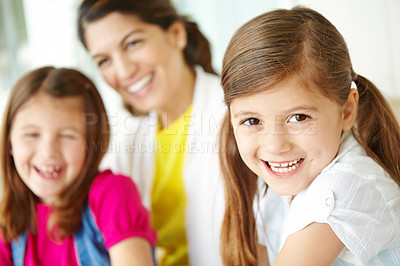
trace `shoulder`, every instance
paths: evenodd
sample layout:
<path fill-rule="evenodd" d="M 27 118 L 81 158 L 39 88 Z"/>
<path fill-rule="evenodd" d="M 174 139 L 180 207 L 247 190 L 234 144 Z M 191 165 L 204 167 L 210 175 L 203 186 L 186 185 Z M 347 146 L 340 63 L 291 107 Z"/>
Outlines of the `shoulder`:
<path fill-rule="evenodd" d="M 211 73 L 205 72 L 203 68 L 201 66 L 197 66 L 195 67 L 196 79 L 206 82 L 218 84 L 219 87 L 221 87 L 220 83 L 220 79 L 218 75 Z"/>
<path fill-rule="evenodd" d="M 380 216 L 379 220 L 383 221 L 385 215 L 393 215 L 400 207 L 400 188 L 383 168 L 371 158 L 366 155 L 361 147 L 355 147 L 338 160 L 328 169 L 323 171 L 302 194 L 301 196 L 311 202 L 315 202 L 320 201 L 320 205 L 330 205 L 333 214 L 340 211 L 350 217 L 354 215 L 365 218 L 372 217 L 376 218 Z M 384 208 L 385 214 L 383 212 Z"/>
<path fill-rule="evenodd" d="M 109 190 L 115 188 L 122 188 L 126 186 L 126 185 L 135 187 L 135 185 L 131 179 L 127 176 L 120 174 L 115 174 L 110 170 L 105 170 L 97 174 L 94 180 L 91 187 L 91 191 L 94 190 L 104 189 Z"/>
<path fill-rule="evenodd" d="M 400 190 L 388 173 L 376 162 L 372 158 L 368 156 L 363 147 L 356 141 L 351 132 L 346 132 L 343 136 L 340 148 L 336 157 L 328 166 L 324 168 L 320 175 L 313 181 L 309 188 L 309 192 L 323 189 L 327 189 L 333 191 L 337 197 L 342 200 L 349 199 L 354 199 L 358 196 L 363 197 L 373 193 L 380 196 L 385 203 L 395 197 L 399 196 Z"/>
<path fill-rule="evenodd" d="M 114 201 L 119 199 L 130 198 L 140 200 L 140 195 L 134 182 L 128 177 L 124 175 L 118 174 L 114 174 L 109 170 L 105 170 L 97 175 L 94 180 L 89 192 L 89 205 L 97 204 L 106 200 Z"/>
<path fill-rule="evenodd" d="M 365 153 L 364 149 L 358 144 L 351 149 L 334 163 L 331 168 L 324 171 L 321 174 L 317 179 L 314 185 L 318 187 L 323 187 L 328 188 L 334 192 L 341 199 L 365 200 L 373 194 L 376 198 L 374 198 L 375 202 L 382 201 L 383 205 L 396 197 L 400 197 L 400 189 L 399 187 L 390 176 L 381 166 Z"/>
<path fill-rule="evenodd" d="M 196 66 L 195 69 L 196 77 L 195 84 L 195 95 L 197 94 L 196 93 L 206 95 L 208 100 L 214 99 L 216 98 L 223 99 L 223 92 L 220 80 L 220 77 L 215 74 L 209 73 L 204 71 L 201 66 Z M 211 95 L 216 97 L 210 97 Z"/>
<path fill-rule="evenodd" d="M 365 263 L 374 256 L 394 243 L 400 240 L 400 188 L 382 167 L 366 154 L 362 147 L 357 143 L 344 152 L 340 154 L 333 164 L 322 172 L 307 189 L 297 196 L 293 202 L 298 210 L 302 209 L 304 213 L 315 221 L 329 224 L 336 234 L 345 245 L 348 251 L 343 253 L 348 261 L 356 260 Z M 312 207 L 303 207 L 307 205 Z"/>
<path fill-rule="evenodd" d="M 224 102 L 223 89 L 222 89 L 219 76 L 210 73 L 206 73 L 200 66 L 195 67 L 196 72 L 196 76 L 194 96 L 193 103 L 194 101 L 194 107 L 193 111 L 203 114 L 208 114 L 213 116 L 219 121 L 221 120 L 227 108 Z"/>
<path fill-rule="evenodd" d="M 127 238 L 137 236 L 145 238 L 153 245 L 155 241 L 155 234 L 151 228 L 149 215 L 147 210 L 142 204 L 140 195 L 134 183 L 130 178 L 123 175 L 114 175 L 111 171 L 107 170 L 97 175 L 93 183 L 89 195 L 89 207 L 93 215 L 97 225 L 104 237 L 107 249 L 113 245 Z"/>

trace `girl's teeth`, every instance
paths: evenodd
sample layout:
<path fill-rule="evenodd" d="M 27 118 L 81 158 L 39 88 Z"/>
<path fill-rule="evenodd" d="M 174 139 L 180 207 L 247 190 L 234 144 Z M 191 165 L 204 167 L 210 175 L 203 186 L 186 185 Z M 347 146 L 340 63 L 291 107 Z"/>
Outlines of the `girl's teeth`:
<path fill-rule="evenodd" d="M 152 78 L 152 75 L 148 75 L 146 76 L 128 88 L 128 92 L 133 93 L 135 93 L 145 88 L 150 82 Z"/>
<path fill-rule="evenodd" d="M 294 170 L 298 167 L 300 163 L 300 158 L 299 160 L 295 160 L 290 162 L 280 163 L 276 163 L 268 162 L 268 164 L 270 167 L 272 171 L 279 173 L 285 173 L 290 172 Z"/>
<path fill-rule="evenodd" d="M 298 163 L 300 159 L 292 161 L 291 162 L 279 163 L 268 162 L 268 163 L 270 166 L 279 167 L 286 167 L 294 165 Z"/>
<path fill-rule="evenodd" d="M 61 171 L 61 166 L 57 166 L 59 165 L 55 166 L 36 166 L 36 168 L 39 172 L 48 177 L 50 177 L 57 178 L 59 175 Z"/>

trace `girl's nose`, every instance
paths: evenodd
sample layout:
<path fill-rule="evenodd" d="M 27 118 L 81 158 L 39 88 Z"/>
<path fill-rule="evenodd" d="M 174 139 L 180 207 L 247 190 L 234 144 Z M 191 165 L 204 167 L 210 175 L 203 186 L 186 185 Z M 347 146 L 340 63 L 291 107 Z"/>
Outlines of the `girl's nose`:
<path fill-rule="evenodd" d="M 292 144 L 290 136 L 285 130 L 283 126 L 284 125 L 275 125 L 271 127 L 270 127 L 268 131 L 269 132 L 264 132 L 262 138 L 262 151 L 270 154 L 277 155 L 287 152 L 291 150 L 293 145 Z"/>
<path fill-rule="evenodd" d="M 42 140 L 40 145 L 41 155 L 46 158 L 54 158 L 58 156 L 60 152 L 60 147 L 59 143 L 55 137 L 44 137 Z"/>

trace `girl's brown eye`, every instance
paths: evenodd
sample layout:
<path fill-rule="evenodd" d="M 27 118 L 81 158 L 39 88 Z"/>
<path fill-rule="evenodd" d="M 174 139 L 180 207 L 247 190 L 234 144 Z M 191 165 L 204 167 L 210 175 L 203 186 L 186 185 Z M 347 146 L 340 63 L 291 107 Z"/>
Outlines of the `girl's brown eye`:
<path fill-rule="evenodd" d="M 293 115 L 293 116 L 289 118 L 289 122 L 301 122 L 307 119 L 308 118 L 310 118 L 306 115 L 302 114 L 297 114 Z"/>
<path fill-rule="evenodd" d="M 307 117 L 305 115 L 299 114 L 297 115 L 296 116 L 296 120 L 300 122 L 300 121 L 304 121 Z"/>
<path fill-rule="evenodd" d="M 245 119 L 244 124 L 249 125 L 259 125 L 261 123 L 259 119 L 255 118 L 251 118 L 246 120 Z"/>

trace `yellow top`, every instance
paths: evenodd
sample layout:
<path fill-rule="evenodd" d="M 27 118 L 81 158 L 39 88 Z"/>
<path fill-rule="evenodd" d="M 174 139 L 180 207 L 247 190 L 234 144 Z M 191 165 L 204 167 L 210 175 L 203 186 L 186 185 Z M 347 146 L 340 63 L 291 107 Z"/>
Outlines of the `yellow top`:
<path fill-rule="evenodd" d="M 189 265 L 187 250 L 187 243 L 185 231 L 185 214 L 186 198 L 182 175 L 188 127 L 190 122 L 190 117 L 192 106 L 190 105 L 182 116 L 175 121 L 167 128 L 158 131 L 156 139 L 156 166 L 155 177 L 151 196 L 152 204 L 151 210 L 152 222 L 153 227 L 157 232 L 158 237 L 156 253 L 156 258 L 160 265 Z"/>

